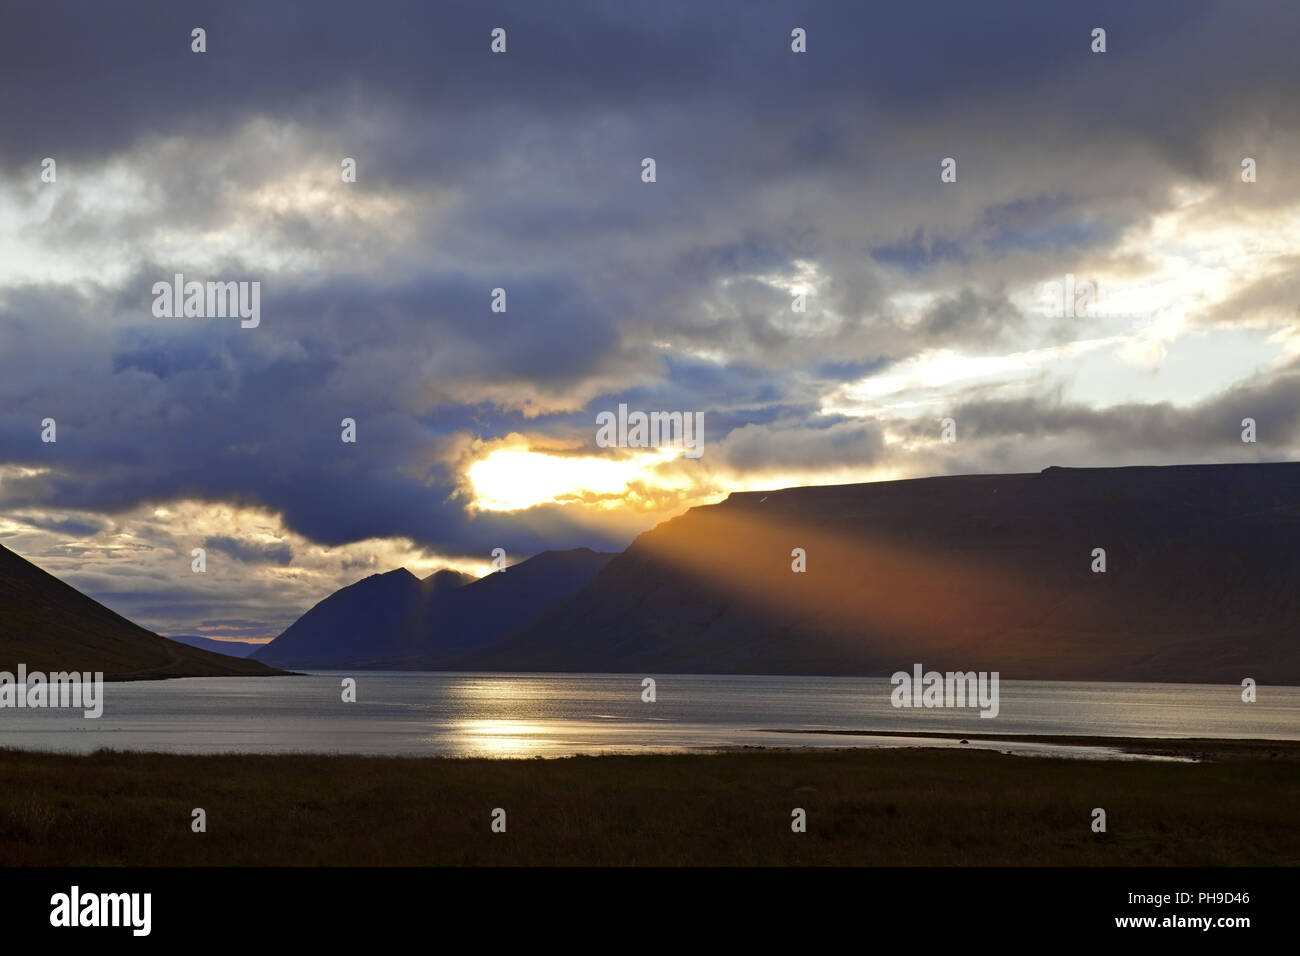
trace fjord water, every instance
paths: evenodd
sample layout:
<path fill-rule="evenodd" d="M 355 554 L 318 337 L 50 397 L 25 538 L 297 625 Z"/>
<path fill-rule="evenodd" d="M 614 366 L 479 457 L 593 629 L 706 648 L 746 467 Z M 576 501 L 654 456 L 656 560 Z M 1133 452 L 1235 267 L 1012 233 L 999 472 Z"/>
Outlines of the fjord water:
<path fill-rule="evenodd" d="M 981 720 L 977 710 L 893 708 L 890 682 L 882 678 L 656 675 L 656 702 L 642 702 L 642 675 L 507 674 L 354 672 L 285 677 L 223 677 L 105 684 L 103 717 L 89 720 L 70 710 L 0 710 L 0 746 L 50 751 L 87 752 L 100 748 L 181 753 L 283 753 L 294 752 L 519 757 L 728 749 L 747 746 L 959 746 L 957 736 L 982 733 L 1105 736 L 1300 739 L 1300 687 L 1259 687 L 1256 703 L 1244 703 L 1237 685 L 1211 685 L 1002 681 L 999 716 Z M 1064 748 L 1048 744 L 971 741 L 970 745 L 1026 754 L 1117 755 L 1108 748 Z M 953 733 L 953 741 L 778 732 L 832 730 Z M 356 678 L 356 703 L 341 701 L 343 677 Z"/>

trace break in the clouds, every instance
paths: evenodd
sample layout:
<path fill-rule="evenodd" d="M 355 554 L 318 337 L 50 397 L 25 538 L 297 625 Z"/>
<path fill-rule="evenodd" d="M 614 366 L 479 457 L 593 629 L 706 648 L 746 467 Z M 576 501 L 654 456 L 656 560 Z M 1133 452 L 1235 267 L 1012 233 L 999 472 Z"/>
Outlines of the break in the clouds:
<path fill-rule="evenodd" d="M 133 3 L 32 5 L 9 11 L 0 50 L 0 372 L 0 541 L 160 631 L 266 638 L 334 587 L 397 564 L 482 570 L 495 546 L 519 558 L 549 547 L 619 547 L 656 520 L 738 489 L 1067 465 L 1288 459 L 1300 445 L 1296 263 L 1300 253 L 1300 65 L 1292 50 L 1298 14 L 1283 4 L 920 3 L 884 8 L 835 3 L 313 4 L 307 7 Z M 704 413 L 703 457 L 595 444 L 596 414 L 619 408 Z M 259 282 L 261 323 L 154 316 L 152 286 L 179 273 L 188 279 Z M 1085 282 L 1104 291 L 1104 307 L 1076 315 L 1056 292 Z M 1241 418 L 1257 419 L 1259 442 L 1240 442 Z M 190 572 L 194 547 L 210 554 L 205 576 Z M 494 27 L 507 30 L 507 52 L 489 50 Z M 191 52 L 192 28 L 206 30 L 207 52 Z M 940 182 L 941 160 L 956 160 L 956 182 Z M 807 53 L 791 51 L 793 28 L 807 31 Z M 1107 52 L 1091 51 L 1093 28 L 1107 30 Z M 343 419 L 356 421 L 356 443 L 340 441 Z M 43 420 L 57 421 L 57 442 L 42 442 Z M 655 183 L 642 182 L 643 158 L 655 159 Z M 356 160 L 356 183 L 341 178 L 343 159 Z M 506 311 L 492 312 L 493 289 L 505 289 Z M 56 160 L 56 181 L 42 181 L 44 158 Z M 958 441 L 939 440 L 949 416 Z"/>

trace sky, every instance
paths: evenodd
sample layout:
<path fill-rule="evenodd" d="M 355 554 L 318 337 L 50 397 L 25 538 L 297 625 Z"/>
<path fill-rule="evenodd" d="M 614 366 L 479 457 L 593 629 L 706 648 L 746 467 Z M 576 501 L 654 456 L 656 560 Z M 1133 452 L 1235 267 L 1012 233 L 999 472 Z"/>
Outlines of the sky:
<path fill-rule="evenodd" d="M 1293 50 L 1300 14 L 1290 3 L 697 3 L 165 3 L 22 4 L 7 12 L 0 62 L 0 543 L 156 632 L 267 640 L 339 586 L 398 567 L 486 572 L 497 547 L 512 563 L 549 548 L 621 549 L 658 522 L 736 491 L 955 474 L 1036 471 L 1046 467 L 1291 460 L 1300 448 L 1300 62 Z M 602 446 L 596 417 L 620 407 L 704 416 L 702 451 Z M 260 283 L 260 320 L 156 315 L 154 283 L 185 280 Z M 1242 419 L 1255 420 L 1257 442 L 1242 442 Z M 206 550 L 206 571 L 193 572 L 193 548 Z"/>

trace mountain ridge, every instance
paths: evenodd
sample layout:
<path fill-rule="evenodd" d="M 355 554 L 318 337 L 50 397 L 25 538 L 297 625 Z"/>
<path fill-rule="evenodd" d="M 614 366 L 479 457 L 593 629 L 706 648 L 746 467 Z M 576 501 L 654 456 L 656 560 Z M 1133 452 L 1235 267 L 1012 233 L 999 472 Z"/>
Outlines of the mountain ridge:
<path fill-rule="evenodd" d="M 435 572 L 422 580 L 404 567 L 385 572 L 376 573 L 337 590 L 315 604 L 275 638 L 251 655 L 252 659 L 279 666 L 325 668 L 363 665 L 368 662 L 402 655 L 413 650 L 411 633 L 402 629 L 403 622 L 418 619 L 437 594 L 462 586 L 474 580 L 471 576 L 453 572 Z"/>
<path fill-rule="evenodd" d="M 477 579 L 445 568 L 420 580 L 404 568 L 368 577 L 336 591 L 312 607 L 272 641 L 254 653 L 254 658 L 281 666 L 305 668 L 434 669 L 451 665 L 460 655 L 507 632 L 585 583 L 612 555 L 581 548 L 564 551 L 546 551 L 501 571 Z"/>
<path fill-rule="evenodd" d="M 105 680 L 132 680 L 206 676 L 271 676 L 285 673 L 262 663 L 220 654 L 167 639 L 132 622 L 0 544 L 0 670 L 14 671 L 21 662 L 31 671 L 103 671 Z"/>
<path fill-rule="evenodd" d="M 735 493 L 720 502 L 692 509 L 645 532 L 583 589 L 459 665 L 484 670 L 795 674 L 884 676 L 922 661 L 928 669 L 998 670 L 1004 679 L 1108 680 L 1300 683 L 1300 656 L 1287 636 L 1300 624 L 1300 598 L 1293 593 L 1300 562 L 1293 540 L 1300 529 L 1300 462 L 1236 465 L 1141 466 L 1093 469 L 1050 468 L 1028 474 L 952 476 Z M 805 548 L 807 571 L 792 572 L 793 549 Z M 1092 572 L 1096 547 L 1106 549 L 1107 571 Z"/>

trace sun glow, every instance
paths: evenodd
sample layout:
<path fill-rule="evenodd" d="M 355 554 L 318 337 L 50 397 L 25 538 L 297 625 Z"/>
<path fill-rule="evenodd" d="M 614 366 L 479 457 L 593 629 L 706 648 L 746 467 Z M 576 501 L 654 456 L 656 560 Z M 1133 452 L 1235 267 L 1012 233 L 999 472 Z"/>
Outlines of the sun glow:
<path fill-rule="evenodd" d="M 615 506 L 626 503 L 625 498 L 637 485 L 650 485 L 662 489 L 679 487 L 681 483 L 670 476 L 655 473 L 657 468 L 679 456 L 681 450 L 669 449 L 634 453 L 619 459 L 564 456 L 523 449 L 501 449 L 492 452 L 469 467 L 466 473 L 472 487 L 475 508 L 490 511 L 514 511 L 549 503 L 591 503 Z"/>

